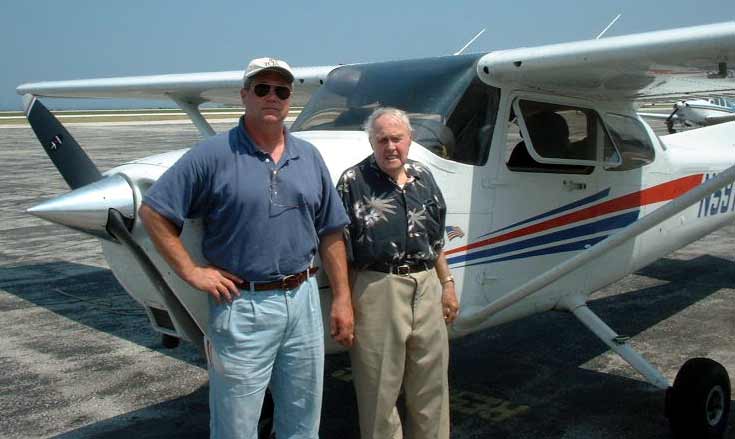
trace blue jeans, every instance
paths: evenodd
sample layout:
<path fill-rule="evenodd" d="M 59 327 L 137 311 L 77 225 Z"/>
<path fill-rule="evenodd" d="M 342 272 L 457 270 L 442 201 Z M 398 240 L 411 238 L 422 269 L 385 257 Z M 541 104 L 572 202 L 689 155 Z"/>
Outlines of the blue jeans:
<path fill-rule="evenodd" d="M 277 437 L 281 439 L 318 439 L 323 382 L 324 357 L 323 328 L 318 287 L 314 278 L 310 278 L 295 290 L 275 290 L 255 292 L 240 290 L 241 295 L 230 304 L 217 304 L 210 298 L 208 365 L 210 385 L 210 438 L 257 438 L 257 426 L 266 388 L 270 385 L 275 405 L 274 421 Z"/>

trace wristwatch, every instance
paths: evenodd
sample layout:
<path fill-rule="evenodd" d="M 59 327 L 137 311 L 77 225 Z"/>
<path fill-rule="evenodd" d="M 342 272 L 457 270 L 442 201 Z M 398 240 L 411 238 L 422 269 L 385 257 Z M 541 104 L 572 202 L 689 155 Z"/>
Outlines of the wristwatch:
<path fill-rule="evenodd" d="M 444 285 L 450 282 L 454 283 L 455 281 L 452 275 L 450 275 L 440 280 L 441 285 Z"/>

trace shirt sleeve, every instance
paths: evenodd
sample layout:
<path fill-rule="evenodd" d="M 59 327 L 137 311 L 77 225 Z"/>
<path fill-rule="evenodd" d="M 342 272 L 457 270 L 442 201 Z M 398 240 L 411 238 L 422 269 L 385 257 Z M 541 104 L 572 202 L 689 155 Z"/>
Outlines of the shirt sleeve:
<path fill-rule="evenodd" d="M 154 210 L 174 223 L 181 229 L 186 218 L 192 218 L 202 216 L 206 211 L 206 202 L 210 184 L 207 169 L 210 165 L 209 161 L 202 147 L 194 147 L 183 156 L 168 169 L 145 194 L 143 201 Z"/>
<path fill-rule="evenodd" d="M 346 246 L 347 257 L 349 261 L 354 262 L 354 252 L 352 242 L 352 238 L 353 228 L 356 223 L 354 218 L 352 209 L 353 201 L 352 193 L 350 189 L 350 180 L 349 175 L 354 175 L 354 169 L 347 169 L 341 176 L 336 187 L 341 200 L 350 222 L 344 229 L 344 239 Z"/>
<path fill-rule="evenodd" d="M 319 237 L 337 230 L 343 229 L 350 221 L 341 202 L 331 178 L 330 174 L 321 156 L 318 151 L 314 149 L 321 177 L 321 187 L 322 191 L 320 204 L 315 216 L 315 228 Z"/>
<path fill-rule="evenodd" d="M 435 209 L 434 214 L 436 215 L 435 220 L 438 224 L 439 228 L 437 232 L 437 236 L 429 236 L 431 242 L 429 243 L 438 254 L 441 251 L 445 244 L 444 235 L 446 224 L 446 215 L 447 207 L 441 191 L 432 174 L 428 168 L 422 167 L 425 177 L 430 183 L 433 198 L 437 208 Z"/>

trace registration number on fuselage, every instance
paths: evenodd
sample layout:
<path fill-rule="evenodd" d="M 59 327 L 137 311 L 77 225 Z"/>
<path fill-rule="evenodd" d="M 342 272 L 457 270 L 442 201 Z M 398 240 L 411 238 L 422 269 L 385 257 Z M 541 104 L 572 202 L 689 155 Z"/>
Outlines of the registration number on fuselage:
<path fill-rule="evenodd" d="M 733 196 L 733 186 L 735 183 L 730 183 L 730 184 L 722 188 L 700 200 L 697 217 L 699 218 L 727 213 L 735 210 L 735 196 Z M 717 175 L 716 173 L 707 173 L 704 177 L 703 183 Z"/>

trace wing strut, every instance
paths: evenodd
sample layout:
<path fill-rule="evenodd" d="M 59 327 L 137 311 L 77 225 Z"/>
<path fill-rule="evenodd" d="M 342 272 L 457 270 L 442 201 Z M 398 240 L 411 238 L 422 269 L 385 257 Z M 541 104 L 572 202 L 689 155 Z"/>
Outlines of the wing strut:
<path fill-rule="evenodd" d="M 455 328 L 460 334 L 469 332 L 469 328 L 476 327 L 493 315 L 504 310 L 538 291 L 567 274 L 625 243 L 689 207 L 706 196 L 735 181 L 735 164 L 720 173 L 714 178 L 710 179 L 628 226 L 624 229 L 566 261 L 548 270 L 486 306 L 473 314 L 464 316 L 460 313 L 460 319 L 454 323 Z"/>
<path fill-rule="evenodd" d="M 571 295 L 562 299 L 560 307 L 571 312 L 582 323 L 611 349 L 619 355 L 644 377 L 651 384 L 663 390 L 669 388 L 670 384 L 667 378 L 657 369 L 627 343 L 628 337 L 620 336 L 593 312 L 589 308 L 581 295 Z"/>
<path fill-rule="evenodd" d="M 195 126 L 203 137 L 210 137 L 216 134 L 211 126 L 202 115 L 199 109 L 199 104 L 187 101 L 172 95 L 170 97 L 189 117 Z"/>

